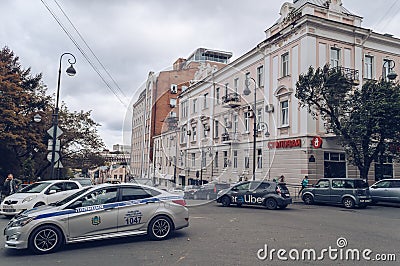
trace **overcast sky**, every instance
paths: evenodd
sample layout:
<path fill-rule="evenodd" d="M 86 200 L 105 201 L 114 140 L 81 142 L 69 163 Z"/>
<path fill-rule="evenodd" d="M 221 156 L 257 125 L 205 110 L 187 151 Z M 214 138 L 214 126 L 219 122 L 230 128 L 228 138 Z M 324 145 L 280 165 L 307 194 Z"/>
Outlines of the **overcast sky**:
<path fill-rule="evenodd" d="M 264 30 L 271 26 L 279 17 L 280 8 L 285 1 L 275 0 L 130 0 L 1 0 L 1 11 L 0 42 L 1 48 L 7 46 L 18 55 L 24 68 L 31 67 L 33 73 L 43 73 L 43 79 L 48 88 L 48 93 L 53 94 L 56 89 L 59 58 L 65 52 L 72 52 L 78 61 L 75 65 L 78 74 L 72 78 L 65 75 L 61 77 L 60 99 L 73 111 L 92 110 L 93 119 L 102 125 L 99 129 L 100 135 L 110 150 L 113 144 L 130 144 L 130 119 L 126 117 L 130 111 L 129 106 L 134 102 L 146 79 L 149 71 L 159 72 L 171 66 L 177 58 L 189 56 L 196 48 L 202 47 L 233 52 L 233 60 L 251 49 L 264 39 Z M 390 33 L 400 38 L 400 0 L 377 1 L 373 0 L 343 0 L 343 6 L 352 12 L 364 18 L 362 26 L 381 33 Z M 109 86 L 106 85 L 58 23 L 46 7 L 46 5 L 78 44 Z M 67 58 L 63 57 L 63 73 L 68 66 Z M 92 50 L 101 63 L 92 55 Z M 84 43 L 79 34 L 84 38 Z"/>

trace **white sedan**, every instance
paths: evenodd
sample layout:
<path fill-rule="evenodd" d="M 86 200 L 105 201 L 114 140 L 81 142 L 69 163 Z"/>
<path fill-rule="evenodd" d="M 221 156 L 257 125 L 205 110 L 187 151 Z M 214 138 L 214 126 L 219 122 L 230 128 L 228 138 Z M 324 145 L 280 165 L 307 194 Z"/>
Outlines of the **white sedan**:
<path fill-rule="evenodd" d="M 50 180 L 48 181 L 43 181 L 34 183 L 11 195 L 6 197 L 3 201 L 0 206 L 0 214 L 8 216 L 14 216 L 22 211 L 26 210 L 43 205 L 46 205 L 63 199 L 74 193 L 83 186 L 79 182 L 70 180 Z"/>

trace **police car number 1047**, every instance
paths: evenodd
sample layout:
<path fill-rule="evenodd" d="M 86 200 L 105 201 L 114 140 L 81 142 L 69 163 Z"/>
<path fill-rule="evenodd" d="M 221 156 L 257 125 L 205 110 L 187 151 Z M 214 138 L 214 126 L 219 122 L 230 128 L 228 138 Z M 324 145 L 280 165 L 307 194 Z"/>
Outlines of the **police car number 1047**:
<path fill-rule="evenodd" d="M 140 215 L 139 217 L 125 217 L 125 221 L 127 225 L 137 224 L 140 223 L 141 219 Z"/>

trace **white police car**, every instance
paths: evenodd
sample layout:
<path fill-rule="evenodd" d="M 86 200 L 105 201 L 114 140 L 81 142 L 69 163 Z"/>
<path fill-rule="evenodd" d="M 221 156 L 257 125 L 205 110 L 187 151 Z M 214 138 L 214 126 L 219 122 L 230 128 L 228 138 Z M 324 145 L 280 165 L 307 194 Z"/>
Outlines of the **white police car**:
<path fill-rule="evenodd" d="M 189 215 L 183 197 L 143 185 L 122 183 L 124 184 L 105 184 L 92 187 L 86 187 L 65 199 L 49 206 L 43 206 L 25 211 L 11 219 L 4 231 L 6 248 L 22 249 L 29 248 L 36 254 L 54 252 L 64 244 L 76 243 L 86 241 L 110 238 L 148 234 L 151 239 L 160 240 L 167 238 L 173 231 L 189 226 Z"/>

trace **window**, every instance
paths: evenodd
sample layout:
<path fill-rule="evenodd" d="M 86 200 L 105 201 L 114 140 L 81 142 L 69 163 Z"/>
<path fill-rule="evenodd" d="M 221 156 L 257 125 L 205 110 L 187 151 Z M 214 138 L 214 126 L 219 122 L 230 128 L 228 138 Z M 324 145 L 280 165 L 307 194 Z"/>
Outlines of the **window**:
<path fill-rule="evenodd" d="M 224 163 L 223 167 L 226 168 L 228 167 L 228 151 L 223 151 L 223 157 Z"/>
<path fill-rule="evenodd" d="M 78 185 L 76 183 L 72 182 L 66 182 L 65 185 L 65 190 L 68 190 L 79 189 Z M 91 185 L 91 183 L 90 179 L 88 179 L 90 183 L 89 185 Z"/>
<path fill-rule="evenodd" d="M 181 143 L 185 143 L 186 141 L 187 131 L 186 126 L 183 126 L 181 129 Z"/>
<path fill-rule="evenodd" d="M 345 178 L 346 176 L 346 166 L 345 155 L 344 153 L 330 152 L 324 152 L 324 177 L 327 178 Z"/>
<path fill-rule="evenodd" d="M 234 90 L 237 94 L 238 92 L 238 90 L 239 78 L 235 78 L 234 81 Z"/>
<path fill-rule="evenodd" d="M 145 189 L 138 187 L 126 187 L 121 189 L 121 199 L 122 201 L 126 201 L 142 199 L 149 198 L 157 195 L 160 194 L 160 193 L 154 190 L 148 189 L 145 190 Z"/>
<path fill-rule="evenodd" d="M 228 93 L 229 83 L 226 83 L 225 86 L 225 94 L 226 98 L 227 96 L 229 92 Z"/>
<path fill-rule="evenodd" d="M 206 93 L 204 94 L 204 98 L 203 109 L 209 108 L 208 107 L 208 93 Z"/>
<path fill-rule="evenodd" d="M 238 152 L 239 151 L 235 150 L 233 152 L 233 168 L 237 169 L 238 167 Z"/>
<path fill-rule="evenodd" d="M 215 152 L 214 163 L 214 167 L 216 168 L 220 167 L 218 165 L 218 152 Z"/>
<path fill-rule="evenodd" d="M 250 122 L 251 112 L 244 112 L 244 120 L 245 132 L 249 132 L 250 130 Z"/>
<path fill-rule="evenodd" d="M 177 99 L 173 98 L 171 98 L 170 101 L 170 107 L 172 108 L 176 107 L 177 101 Z"/>
<path fill-rule="evenodd" d="M 329 180 L 321 180 L 315 185 L 319 188 L 329 188 Z"/>
<path fill-rule="evenodd" d="M 219 136 L 219 122 L 218 120 L 214 120 L 214 138 L 218 138 Z"/>
<path fill-rule="evenodd" d="M 336 48 L 331 48 L 330 53 L 331 57 L 330 55 L 330 65 L 333 69 L 333 67 L 337 67 L 341 65 L 340 62 L 340 49 Z"/>
<path fill-rule="evenodd" d="M 191 155 L 192 167 L 195 167 L 195 153 L 191 153 Z"/>
<path fill-rule="evenodd" d="M 196 133 L 197 126 L 193 126 L 192 129 L 192 141 L 197 141 L 197 131 Z"/>
<path fill-rule="evenodd" d="M 282 64 L 282 75 L 280 76 L 285 77 L 289 75 L 289 53 L 286 53 L 281 56 Z"/>
<path fill-rule="evenodd" d="M 197 99 L 193 99 L 193 113 L 196 113 L 197 111 Z"/>
<path fill-rule="evenodd" d="M 203 151 L 202 150 L 202 154 L 200 155 L 202 155 L 201 168 L 204 168 L 205 167 L 207 163 L 206 160 L 207 152 Z"/>
<path fill-rule="evenodd" d="M 220 104 L 220 89 L 221 88 L 217 87 L 215 92 L 216 104 Z"/>
<path fill-rule="evenodd" d="M 233 116 L 233 132 L 236 133 L 238 132 L 238 116 L 239 115 L 235 114 Z"/>
<path fill-rule="evenodd" d="M 280 102 L 281 112 L 281 126 L 288 126 L 289 124 L 289 111 L 288 100 L 287 100 Z"/>
<path fill-rule="evenodd" d="M 260 129 L 261 125 L 260 123 L 263 122 L 262 115 L 263 112 L 261 111 L 264 109 L 260 108 L 258 109 L 257 110 L 257 120 L 256 120 L 259 125 L 258 124 L 259 128 L 257 129 Z"/>
<path fill-rule="evenodd" d="M 109 188 L 104 188 L 96 190 L 85 196 L 80 198 L 70 205 L 71 208 L 75 208 L 91 206 L 104 204 L 116 202 L 117 198 L 117 188 L 113 187 Z"/>
<path fill-rule="evenodd" d="M 364 78 L 368 79 L 372 79 L 373 77 L 373 57 L 368 55 L 366 55 L 364 59 Z"/>
<path fill-rule="evenodd" d="M 257 81 L 258 87 L 262 87 L 264 84 L 263 79 L 264 81 L 264 71 L 263 66 L 261 66 L 257 68 Z"/>
<path fill-rule="evenodd" d="M 186 118 L 188 114 L 188 106 L 187 101 L 185 101 L 181 103 L 181 112 L 182 118 Z"/>
<path fill-rule="evenodd" d="M 246 151 L 244 159 L 244 168 L 247 169 L 249 168 L 249 164 L 250 162 L 249 157 L 249 153 L 250 152 Z"/>
<path fill-rule="evenodd" d="M 257 168 L 260 169 L 262 168 L 262 151 L 261 149 L 257 149 Z"/>

